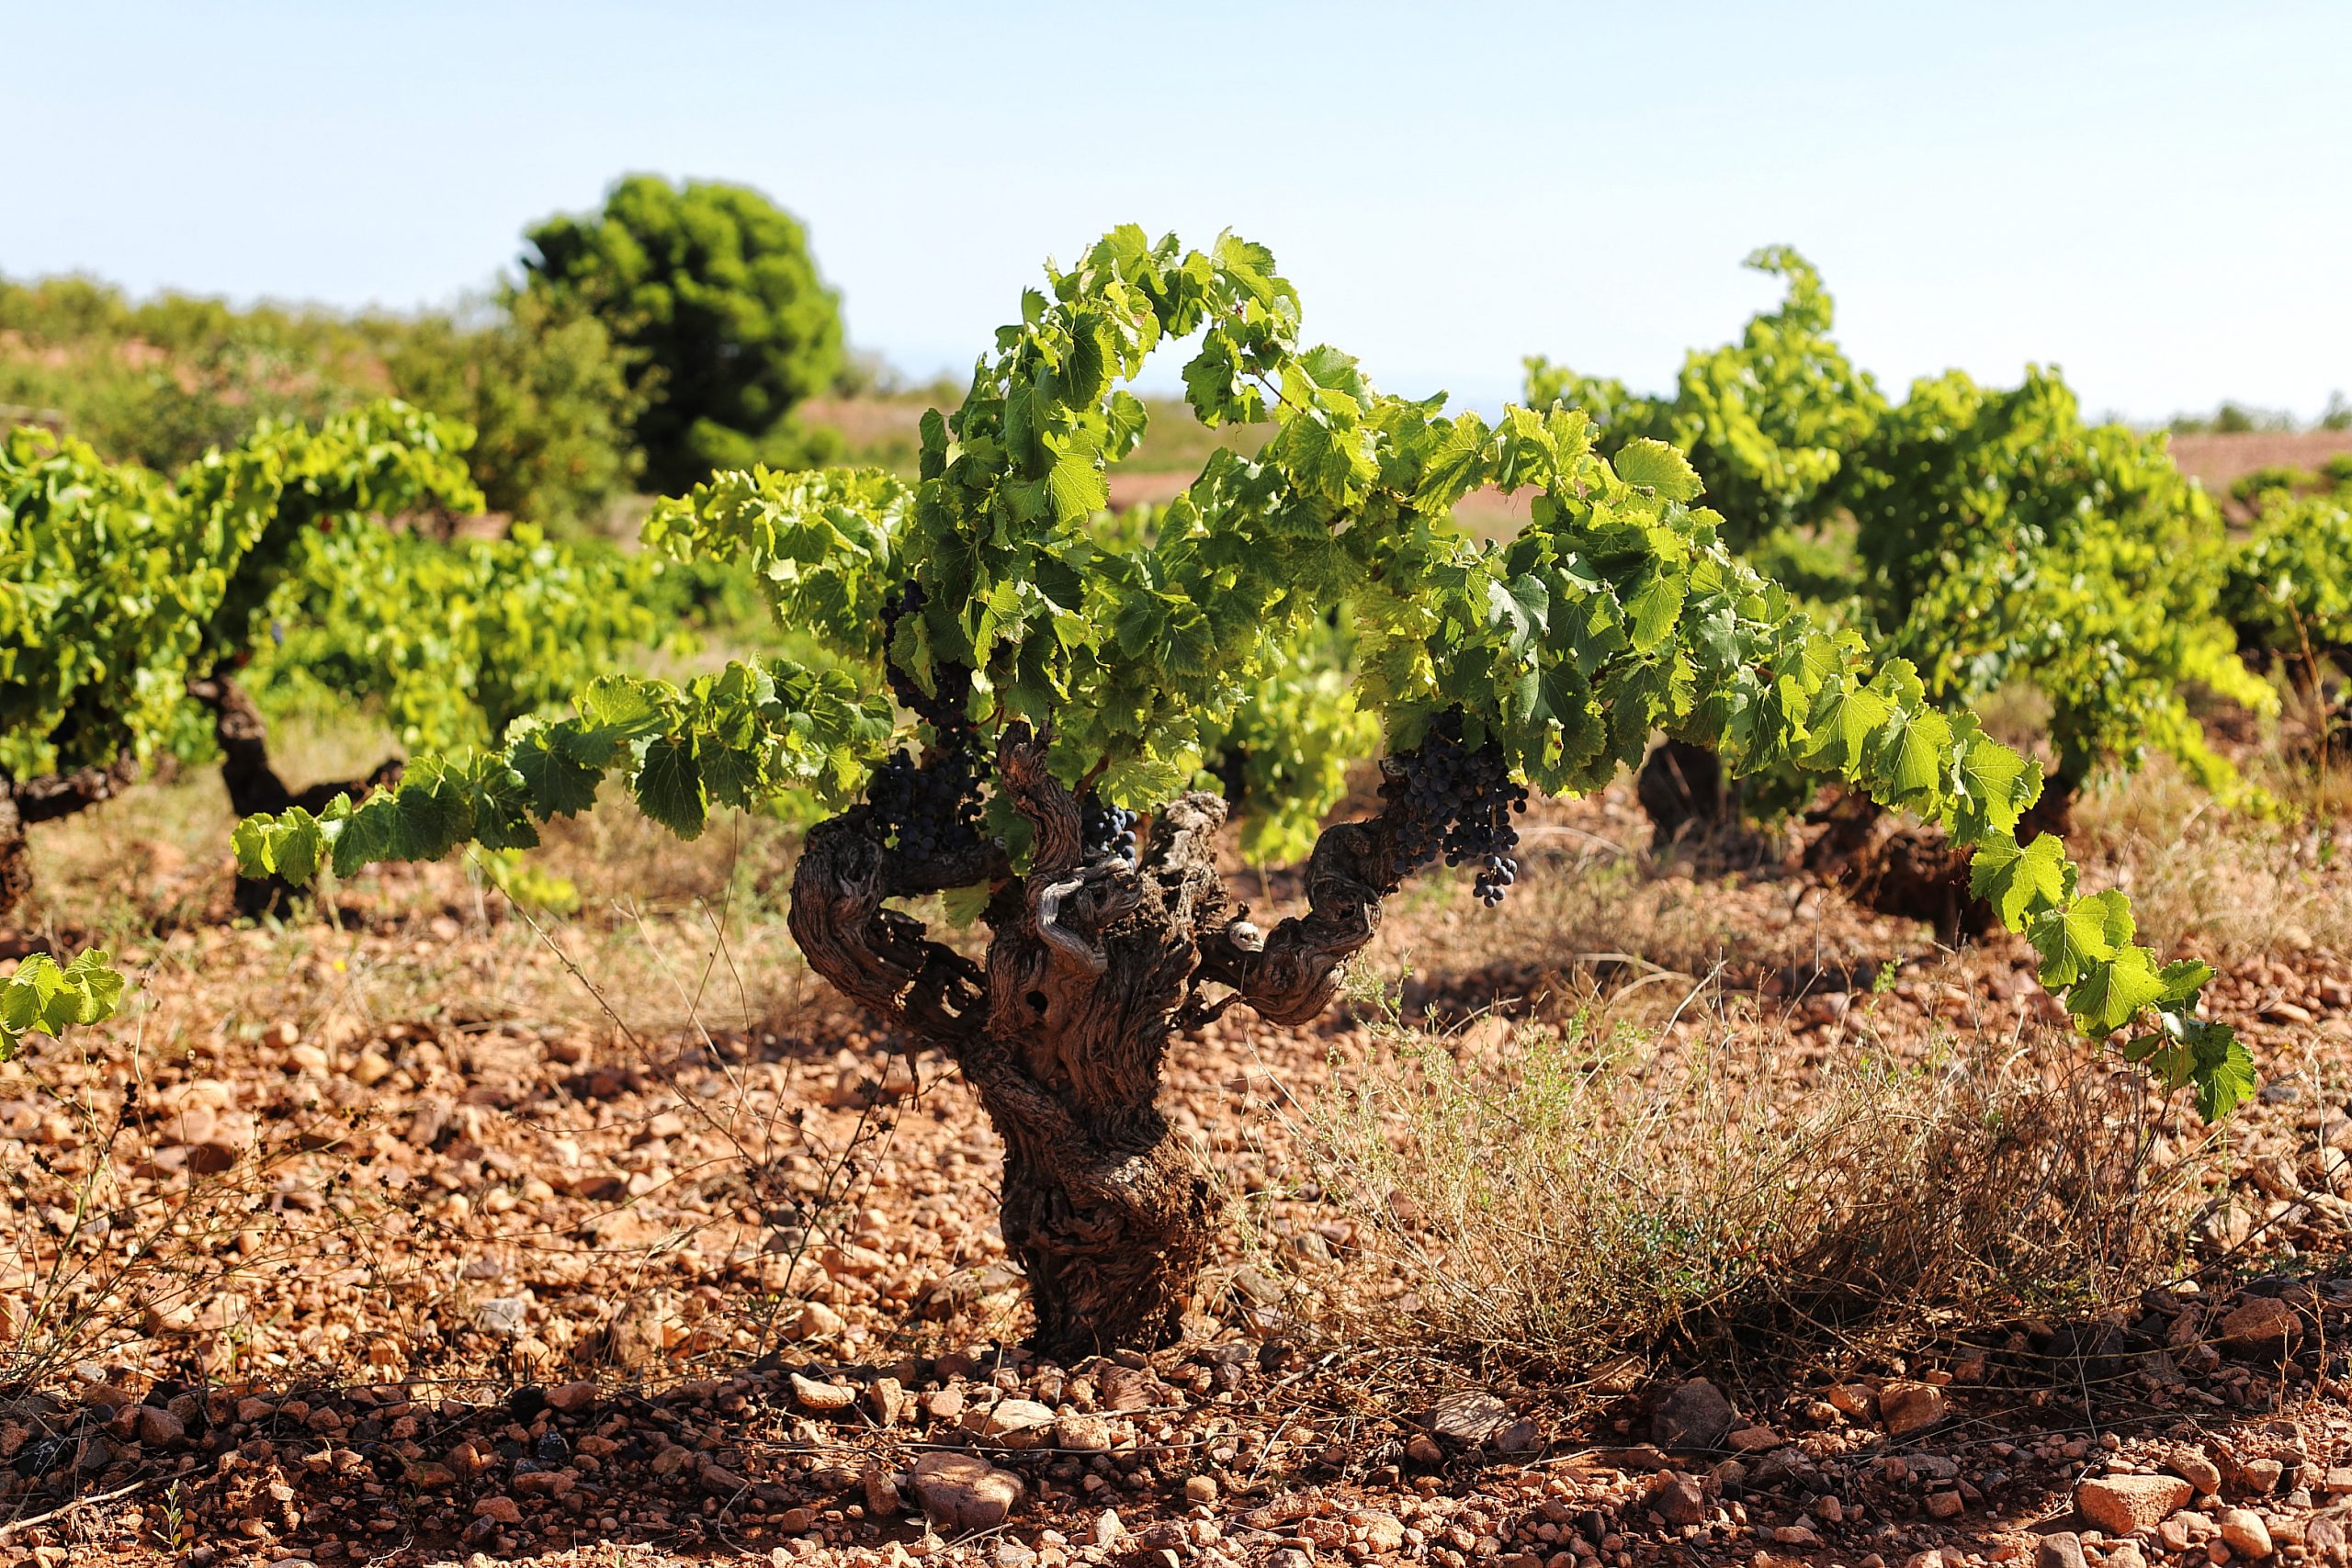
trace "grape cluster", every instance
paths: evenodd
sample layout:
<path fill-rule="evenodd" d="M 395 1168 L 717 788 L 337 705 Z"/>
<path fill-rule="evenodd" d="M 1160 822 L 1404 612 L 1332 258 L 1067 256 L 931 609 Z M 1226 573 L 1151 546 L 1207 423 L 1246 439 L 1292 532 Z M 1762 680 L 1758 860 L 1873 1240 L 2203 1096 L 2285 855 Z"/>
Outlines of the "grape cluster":
<path fill-rule="evenodd" d="M 867 799 L 876 827 L 910 859 L 925 862 L 967 852 L 978 842 L 983 808 L 969 750 L 946 750 L 935 747 L 927 750 L 920 765 L 901 748 L 875 771 L 868 784 Z"/>
<path fill-rule="evenodd" d="M 1137 812 L 1106 805 L 1091 790 L 1080 796 L 1081 850 L 1084 863 L 1092 864 L 1107 859 L 1118 859 L 1132 866 L 1137 859 Z"/>
<path fill-rule="evenodd" d="M 1475 895 L 1489 908 L 1498 905 L 1517 878 L 1515 814 L 1525 811 L 1527 787 L 1512 780 L 1500 747 L 1490 741 L 1474 749 L 1462 741 L 1462 715 L 1454 709 L 1433 720 L 1419 748 L 1386 758 L 1381 793 L 1397 848 L 1399 875 L 1408 874 L 1443 853 L 1448 865 L 1477 864 Z"/>
<path fill-rule="evenodd" d="M 975 728 L 965 712 L 972 687 L 972 671 L 957 663 L 934 666 L 935 694 L 926 694 L 911 676 L 889 658 L 888 651 L 901 618 L 921 610 L 925 601 L 921 586 L 910 579 L 883 610 L 886 673 L 895 700 L 934 731 L 942 745 L 966 745 L 975 739 Z"/>
<path fill-rule="evenodd" d="M 949 663 L 934 667 L 935 693 L 928 694 L 887 654 L 888 645 L 903 615 L 922 609 L 923 592 L 910 580 L 884 609 L 886 671 L 895 700 L 930 728 L 933 737 L 919 763 L 902 748 L 873 773 L 866 797 L 876 827 L 903 854 L 917 862 L 953 857 L 969 852 L 979 840 L 983 814 L 978 728 L 966 713 L 973 675 L 967 667 Z"/>

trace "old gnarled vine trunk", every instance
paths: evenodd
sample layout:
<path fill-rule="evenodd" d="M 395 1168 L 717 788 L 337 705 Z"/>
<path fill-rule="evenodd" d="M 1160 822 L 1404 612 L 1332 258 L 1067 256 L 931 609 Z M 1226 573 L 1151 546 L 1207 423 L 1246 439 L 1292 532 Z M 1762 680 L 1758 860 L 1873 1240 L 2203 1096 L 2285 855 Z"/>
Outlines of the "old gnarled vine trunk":
<path fill-rule="evenodd" d="M 32 890 L 33 874 L 25 829 L 32 824 L 62 818 L 108 800 L 136 780 L 139 772 L 135 758 L 126 752 L 110 767 L 85 769 L 15 781 L 0 775 L 0 917 L 9 916 Z"/>
<path fill-rule="evenodd" d="M 187 694 L 213 715 L 215 738 L 222 752 L 221 777 L 234 812 L 241 818 L 258 814 L 275 815 L 297 805 L 314 813 L 323 811 L 337 795 L 348 795 L 355 800 L 399 780 L 403 767 L 399 760 L 388 760 L 365 780 L 322 782 L 298 792 L 287 785 L 272 765 L 268 753 L 266 722 L 249 694 L 228 674 L 188 681 Z M 232 899 L 238 915 L 259 915 L 290 899 L 293 890 L 277 878 L 257 879 L 238 876 Z"/>
<path fill-rule="evenodd" d="M 1230 902 L 1213 859 L 1226 805 L 1212 795 L 1189 794 L 1160 812 L 1138 859 L 1082 860 L 1079 804 L 1046 770 L 1044 744 L 1014 725 L 998 750 L 998 783 L 1035 829 L 1031 869 L 1018 876 L 994 844 L 949 863 L 912 862 L 884 842 L 863 807 L 812 829 L 794 878 L 789 925 L 813 968 L 842 991 L 955 1059 L 1006 1144 L 1001 1229 L 1030 1282 L 1039 1349 L 1064 1357 L 1114 1348 L 1155 1348 L 1176 1339 L 1212 1241 L 1209 1187 L 1156 1103 L 1170 1043 L 1238 999 L 1278 1022 L 1306 1022 L 1333 996 L 1340 964 L 1374 934 L 1380 900 L 1402 880 L 1384 818 L 1336 826 L 1323 833 L 1308 867 L 1309 911 L 1261 934 Z M 994 884 L 986 963 L 978 964 L 930 939 L 920 922 L 883 903 L 986 879 Z"/>

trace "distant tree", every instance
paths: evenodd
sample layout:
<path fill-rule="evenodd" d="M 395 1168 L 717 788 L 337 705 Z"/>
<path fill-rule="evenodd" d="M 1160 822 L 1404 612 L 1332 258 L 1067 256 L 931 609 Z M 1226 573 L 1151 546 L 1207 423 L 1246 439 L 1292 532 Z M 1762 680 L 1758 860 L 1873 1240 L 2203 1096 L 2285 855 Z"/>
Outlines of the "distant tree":
<path fill-rule="evenodd" d="M 2292 414 L 2224 400 L 2211 415 L 2178 414 L 2165 425 L 2171 434 L 2215 434 L 2291 433 L 2299 427 Z"/>
<path fill-rule="evenodd" d="M 786 465 L 823 455 L 820 442 L 790 419 L 795 404 L 831 387 L 845 362 L 837 297 L 820 279 L 800 222 L 747 186 L 632 175 L 614 186 L 600 214 L 555 217 L 527 231 L 526 285 L 562 302 L 576 301 L 603 321 L 616 341 L 639 355 L 629 374 L 644 402 L 634 427 L 649 483 L 665 492 L 686 490 L 717 469 L 763 461 Z"/>

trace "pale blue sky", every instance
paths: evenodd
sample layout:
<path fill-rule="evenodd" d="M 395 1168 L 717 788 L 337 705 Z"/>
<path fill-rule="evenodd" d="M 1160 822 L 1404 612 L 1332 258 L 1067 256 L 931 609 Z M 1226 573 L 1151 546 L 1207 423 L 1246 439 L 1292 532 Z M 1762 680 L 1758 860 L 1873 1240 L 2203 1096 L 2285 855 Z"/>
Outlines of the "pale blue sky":
<path fill-rule="evenodd" d="M 914 373 L 967 365 L 1038 265 L 1125 220 L 1203 243 L 1226 225 L 1270 245 L 1304 293 L 1310 332 L 1357 353 L 1384 387 L 1493 401 L 1515 389 L 1520 355 L 1541 351 L 1647 386 L 1668 381 L 1685 347 L 1724 340 L 1770 289 L 1736 265 L 1757 244 L 1791 242 L 1823 267 L 1856 356 L 1894 384 L 1949 365 L 2010 380 L 2028 358 L 2062 364 L 2091 407 L 2150 419 L 2231 397 L 2314 414 L 2334 387 L 2352 390 L 2352 4 L 2273 5 L 1016 5 L 299 4 L 0 0 L 0 118 L 9 147 L 0 274 L 84 270 L 132 286 L 403 307 L 448 299 L 511 262 L 527 220 L 594 203 L 611 177 L 635 169 L 750 182 L 803 216 L 856 340 Z"/>

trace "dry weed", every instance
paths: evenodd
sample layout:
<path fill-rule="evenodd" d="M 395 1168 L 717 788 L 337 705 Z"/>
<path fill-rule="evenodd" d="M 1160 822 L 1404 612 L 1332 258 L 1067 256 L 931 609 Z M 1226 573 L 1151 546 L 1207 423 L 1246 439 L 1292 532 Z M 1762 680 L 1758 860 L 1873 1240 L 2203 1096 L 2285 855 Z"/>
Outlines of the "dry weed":
<path fill-rule="evenodd" d="M 2142 936 L 2164 950 L 2191 951 L 2224 967 L 2252 957 L 2352 950 L 2352 884 L 2334 869 L 2352 850 L 2346 817 L 2335 797 L 2347 779 L 2271 769 L 2259 770 L 2256 776 L 2292 809 L 2277 818 L 2225 810 L 2176 767 L 2160 760 L 2132 777 L 2086 793 L 2075 807 L 2076 842 L 2069 847 L 2098 863 L 2100 882 L 2130 893 Z"/>
<path fill-rule="evenodd" d="M 1384 1050 L 1311 1111 L 1306 1146 L 1328 1196 L 1352 1215 L 1366 1258 L 1322 1293 L 1341 1337 L 1478 1348 L 1570 1371 L 1590 1370 L 1630 1349 L 1773 1361 L 1838 1342 L 1917 1338 L 1943 1323 L 2093 1309 L 2153 1282 L 2179 1254 L 2190 1196 L 2186 1159 L 2154 1168 L 2143 1085 L 2086 1062 L 2053 1071 L 2031 1043 L 1978 1034 L 1907 1063 L 1855 1043 L 1825 1051 L 1723 1019 L 1698 1038 L 1529 1025 L 1439 1038 L 1387 1024 Z"/>

